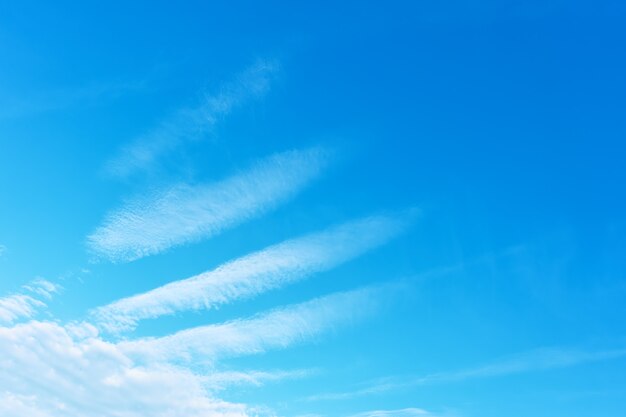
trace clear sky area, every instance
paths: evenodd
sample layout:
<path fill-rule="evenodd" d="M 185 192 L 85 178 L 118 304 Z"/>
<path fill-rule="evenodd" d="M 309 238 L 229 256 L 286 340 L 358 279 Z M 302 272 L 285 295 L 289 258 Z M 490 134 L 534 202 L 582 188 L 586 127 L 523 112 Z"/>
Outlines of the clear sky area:
<path fill-rule="evenodd" d="M 621 417 L 626 415 L 626 5 L 624 1 L 348 1 L 344 2 L 150 1 L 0 1 L 0 417 Z"/>

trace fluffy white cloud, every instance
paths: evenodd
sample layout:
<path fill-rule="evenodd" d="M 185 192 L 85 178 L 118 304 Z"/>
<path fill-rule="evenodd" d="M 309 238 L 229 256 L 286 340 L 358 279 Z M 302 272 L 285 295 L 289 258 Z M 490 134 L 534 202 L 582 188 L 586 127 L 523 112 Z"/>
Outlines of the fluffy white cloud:
<path fill-rule="evenodd" d="M 145 416 L 164 417 L 203 417 L 207 416 L 240 417 L 254 413 L 244 405 L 225 402 L 211 397 L 204 388 L 201 377 L 188 370 L 168 364 L 160 363 L 138 365 L 120 351 L 116 345 L 105 341 L 98 337 L 96 329 L 89 325 L 73 326 L 66 328 L 56 323 L 34 321 L 12 327 L 0 327 L 0 414 L 4 417 L 141 417 Z"/>
<path fill-rule="evenodd" d="M 308 371 L 240 372 L 218 372 L 214 370 L 207 374 L 197 374 L 183 359 L 199 356 L 205 364 L 221 357 L 262 353 L 269 349 L 284 348 L 316 336 L 337 326 L 366 316 L 374 311 L 390 287 L 384 286 L 333 294 L 303 303 L 271 311 L 251 318 L 185 330 L 159 339 L 150 338 L 113 343 L 102 338 L 96 327 L 88 323 L 72 323 L 64 326 L 55 322 L 31 321 L 0 329 L 0 416 L 5 417 L 84 417 L 208 417 L 241 417 L 269 413 L 243 404 L 228 403 L 212 395 L 228 386 L 246 384 L 259 385 L 265 382 L 306 376 Z"/>

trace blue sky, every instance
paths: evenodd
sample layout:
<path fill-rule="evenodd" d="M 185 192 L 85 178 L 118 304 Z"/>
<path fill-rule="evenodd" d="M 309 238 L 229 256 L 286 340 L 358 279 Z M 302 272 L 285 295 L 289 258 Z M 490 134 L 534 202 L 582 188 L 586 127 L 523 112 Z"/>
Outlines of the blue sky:
<path fill-rule="evenodd" d="M 279 2 L 55 2 L 0 2 L 0 313 L 0 416 L 188 417 L 283 416 L 372 417 L 623 416 L 626 393 L 626 211 L 625 184 L 626 7 L 619 1 L 322 2 L 294 4 Z"/>

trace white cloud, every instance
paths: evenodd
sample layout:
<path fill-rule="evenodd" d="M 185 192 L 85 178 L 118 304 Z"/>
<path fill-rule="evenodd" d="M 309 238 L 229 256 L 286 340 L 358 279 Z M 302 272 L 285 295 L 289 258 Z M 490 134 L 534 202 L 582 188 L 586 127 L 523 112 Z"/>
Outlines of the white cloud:
<path fill-rule="evenodd" d="M 193 141 L 203 138 L 214 126 L 220 118 L 228 114 L 236 107 L 249 100 L 260 97 L 268 91 L 271 80 L 278 70 L 278 64 L 272 61 L 261 60 L 240 74 L 231 82 L 223 85 L 215 95 L 205 97 L 197 107 L 180 110 L 154 130 L 123 148 L 118 155 L 106 164 L 105 171 L 115 177 L 125 177 L 139 170 L 145 170 L 157 162 L 162 155 L 175 149 L 187 141 Z"/>
<path fill-rule="evenodd" d="M 312 338 L 339 325 L 346 324 L 370 314 L 374 311 L 380 302 L 386 287 L 370 287 L 353 291 L 333 294 L 303 303 L 276 309 L 264 314 L 245 320 L 236 320 L 221 324 L 204 326 L 188 329 L 160 338 L 148 338 L 121 342 L 119 346 L 134 357 L 149 358 L 163 360 L 190 360 L 194 358 L 201 358 L 205 361 L 211 361 L 219 358 L 262 353 L 269 349 L 281 349 Z"/>
<path fill-rule="evenodd" d="M 173 282 L 145 293 L 122 299 L 111 304 L 94 310 L 91 314 L 103 328 L 113 331 L 128 330 L 133 329 L 139 320 L 170 314 L 180 311 L 212 308 L 238 299 L 247 298 L 269 290 L 275 289 L 297 280 L 302 279 L 316 272 L 330 269 L 384 243 L 398 234 L 406 227 L 412 217 L 407 214 L 395 217 L 374 216 L 347 223 L 327 230 L 284 242 L 225 264 L 215 269 L 184 280 Z"/>
<path fill-rule="evenodd" d="M 114 261 L 129 261 L 161 252 L 171 247 L 214 235 L 245 220 L 259 215 L 278 205 L 294 195 L 319 174 L 328 161 L 329 152 L 318 148 L 297 150 L 276 154 L 257 163 L 251 168 L 244 172 L 217 183 L 193 186 L 184 184 L 177 185 L 136 200 L 109 214 L 101 225 L 87 238 L 88 247 L 96 254 Z"/>
<path fill-rule="evenodd" d="M 18 293 L 7 296 L 0 299 L 0 322 L 5 323 L 12 323 L 20 319 L 33 317 L 42 309 L 46 307 L 46 303 L 39 298 L 51 299 L 53 293 L 57 293 L 61 287 L 43 279 L 37 279 L 22 287 L 22 289 L 32 294 Z"/>
<path fill-rule="evenodd" d="M 0 414 L 4 417 L 32 416 L 37 417 L 138 417 L 142 416 L 165 417 L 241 417 L 268 413 L 265 409 L 227 402 L 215 397 L 213 393 L 241 384 L 258 385 L 268 382 L 309 376 L 312 370 L 278 371 L 237 371 L 196 374 L 178 360 L 197 355 L 211 358 L 261 352 L 271 348 L 281 348 L 315 336 L 324 331 L 371 313 L 379 302 L 385 287 L 371 288 L 335 294 L 297 305 L 279 309 L 245 320 L 187 330 L 159 339 L 144 339 L 114 343 L 103 340 L 95 327 L 87 323 L 73 323 L 66 326 L 51 322 L 33 321 L 9 327 L 0 327 Z"/>
<path fill-rule="evenodd" d="M 6 251 L 6 246 L 5 246 L 1 244 L 0 245 L 0 256 L 2 256 Z"/>
<path fill-rule="evenodd" d="M 61 290 L 61 286 L 53 283 L 49 281 L 42 278 L 38 278 L 26 285 L 22 287 L 34 294 L 47 299 L 51 299 L 53 295 L 57 293 Z"/>
<path fill-rule="evenodd" d="M 245 405 L 229 403 L 211 397 L 202 385 L 202 378 L 185 369 L 167 364 L 150 364 L 138 366 L 115 345 L 99 339 L 94 328 L 83 333 L 86 338 L 78 338 L 57 323 L 30 322 L 9 328 L 0 327 L 0 414 L 4 417 L 141 417 L 145 416 L 162 417 L 242 417 L 250 414 L 250 410 Z"/>
<path fill-rule="evenodd" d="M 24 318 L 33 317 L 40 308 L 45 307 L 45 304 L 39 300 L 30 296 L 22 294 L 16 294 L 0 298 L 0 321 L 6 323 L 11 323 L 20 318 Z"/>
<path fill-rule="evenodd" d="M 373 410 L 352 415 L 351 417 L 436 417 L 436 415 L 423 409 L 417 408 L 403 408 L 405 409 L 389 410 Z"/>
<path fill-rule="evenodd" d="M 264 383 L 281 381 L 287 379 L 298 379 L 308 377 L 315 373 L 315 370 L 305 369 L 295 370 L 286 371 L 282 370 L 264 371 L 236 371 L 214 372 L 203 377 L 203 382 L 207 388 L 213 391 L 220 391 L 235 386 L 247 385 L 258 386 L 266 384 Z"/>

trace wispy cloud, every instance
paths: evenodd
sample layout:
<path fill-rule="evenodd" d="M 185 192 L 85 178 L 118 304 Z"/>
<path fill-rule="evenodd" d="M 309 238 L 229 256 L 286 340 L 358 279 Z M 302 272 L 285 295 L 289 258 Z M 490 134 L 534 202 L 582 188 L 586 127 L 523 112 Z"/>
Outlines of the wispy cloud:
<path fill-rule="evenodd" d="M 61 290 L 61 286 L 58 284 L 56 284 L 42 278 L 38 278 L 30 283 L 23 286 L 23 290 L 24 289 L 30 292 L 39 296 L 47 299 L 51 299 L 53 295 L 57 293 Z"/>
<path fill-rule="evenodd" d="M 6 246 L 5 246 L 1 244 L 0 245 L 0 256 L 2 256 L 6 251 Z"/>
<path fill-rule="evenodd" d="M 11 323 L 20 318 L 25 318 L 32 317 L 40 308 L 45 307 L 45 304 L 33 297 L 22 294 L 14 294 L 0 299 L 0 321 L 7 323 Z"/>
<path fill-rule="evenodd" d="M 220 391 L 235 386 L 246 385 L 261 386 L 269 382 L 275 382 L 290 379 L 298 379 L 308 377 L 316 373 L 316 370 L 306 369 L 292 370 L 286 371 L 282 370 L 264 371 L 238 371 L 214 372 L 207 375 L 202 378 L 203 383 L 212 391 Z"/>
<path fill-rule="evenodd" d="M 388 241 L 406 228 L 414 216 L 412 212 L 394 216 L 373 216 L 343 224 L 325 231 L 286 241 L 227 263 L 215 269 L 184 280 L 173 282 L 145 293 L 122 299 L 93 311 L 92 316 L 101 327 L 111 331 L 129 330 L 135 327 L 139 320 L 156 317 L 186 310 L 208 309 L 236 300 L 252 297 L 263 292 L 278 288 L 300 279 L 304 279 L 314 273 L 330 269 Z"/>
<path fill-rule="evenodd" d="M 179 184 L 135 200 L 108 215 L 103 222 L 87 239 L 88 247 L 96 254 L 114 261 L 129 261 L 164 251 L 168 248 L 215 235 L 225 229 L 266 212 L 294 195 L 314 178 L 318 176 L 329 160 L 329 152 L 319 147 L 305 150 L 296 150 L 275 154 L 257 163 L 246 171 L 217 183 L 198 185 Z"/>
<path fill-rule="evenodd" d="M 186 142 L 201 139 L 209 132 L 220 119 L 229 113 L 235 108 L 250 100 L 264 95 L 268 90 L 272 79 L 278 70 L 278 65 L 275 61 L 261 60 L 240 74 L 232 81 L 223 85 L 216 94 L 206 96 L 197 107 L 182 109 L 165 121 L 158 127 L 144 136 L 137 139 L 122 149 L 118 155 L 106 164 L 105 171 L 114 177 L 125 177 L 137 171 L 144 170 L 152 166 L 161 156 L 175 149 Z"/>
<path fill-rule="evenodd" d="M 223 357 L 246 355 L 264 352 L 269 349 L 284 348 L 296 343 L 312 338 L 336 326 L 349 323 L 372 313 L 380 303 L 385 287 L 369 287 L 369 288 L 334 294 L 299 304 L 277 309 L 246 320 L 237 320 L 221 324 L 204 326 L 181 331 L 161 338 L 149 338 L 120 342 L 122 350 L 136 356 L 165 360 L 189 360 L 200 357 L 208 361 Z"/>
<path fill-rule="evenodd" d="M 389 410 L 373 410 L 351 415 L 350 417 L 432 417 L 441 416 L 441 414 L 435 414 L 420 408 L 403 408 L 405 409 Z"/>
<path fill-rule="evenodd" d="M 626 348 L 620 349 L 589 351 L 577 349 L 549 348 L 543 348 L 520 354 L 488 364 L 482 366 L 455 371 L 436 373 L 418 377 L 388 377 L 370 383 L 364 388 L 351 391 L 313 395 L 306 399 L 311 401 L 324 400 L 340 400 L 371 395 L 416 386 L 459 382 L 467 380 L 495 377 L 569 367 L 585 363 L 602 361 L 626 357 Z"/>
<path fill-rule="evenodd" d="M 460 381 L 468 379 L 492 377 L 529 372 L 568 367 L 590 362 L 594 362 L 619 358 L 626 356 L 626 349 L 601 350 L 597 351 L 587 351 L 578 349 L 544 348 L 525 353 L 476 368 L 446 373 L 434 374 L 415 380 L 416 383 L 426 383 Z"/>
<path fill-rule="evenodd" d="M 54 293 L 58 292 L 59 286 L 43 279 L 37 279 L 22 287 L 21 292 L 0 298 L 0 322 L 7 323 L 12 323 L 19 319 L 30 318 L 36 315 L 42 309 L 46 307 L 46 303 L 40 298 L 50 299 Z"/>

